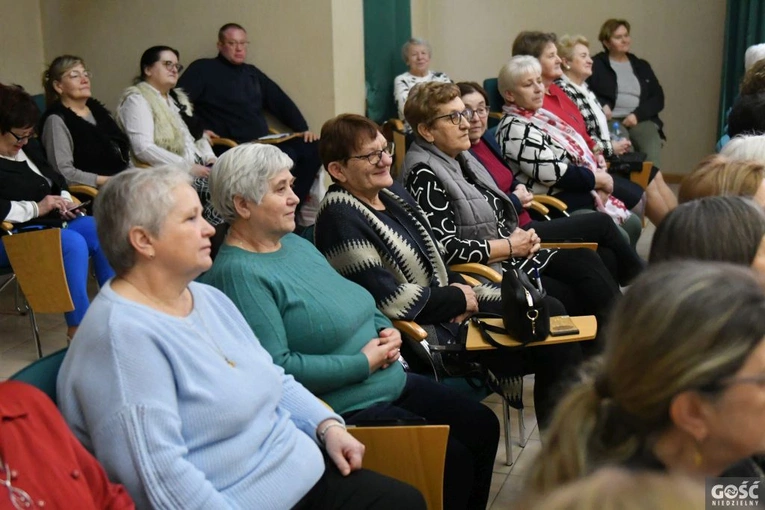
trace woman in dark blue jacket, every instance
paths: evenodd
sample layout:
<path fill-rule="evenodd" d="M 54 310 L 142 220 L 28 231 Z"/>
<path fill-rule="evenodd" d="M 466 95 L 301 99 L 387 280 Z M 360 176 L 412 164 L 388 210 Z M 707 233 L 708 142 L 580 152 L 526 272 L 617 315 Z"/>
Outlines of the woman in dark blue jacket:
<path fill-rule="evenodd" d="M 658 115 L 664 109 L 664 92 L 649 63 L 629 53 L 631 43 L 629 22 L 622 19 L 608 19 L 601 28 L 599 38 L 605 50 L 593 57 L 592 75 L 586 82 L 600 101 L 609 120 L 620 121 L 627 131 L 635 149 L 647 155 L 647 160 L 653 162 L 655 166 L 660 167 L 660 153 L 662 141 L 666 139 L 663 132 L 663 123 Z"/>

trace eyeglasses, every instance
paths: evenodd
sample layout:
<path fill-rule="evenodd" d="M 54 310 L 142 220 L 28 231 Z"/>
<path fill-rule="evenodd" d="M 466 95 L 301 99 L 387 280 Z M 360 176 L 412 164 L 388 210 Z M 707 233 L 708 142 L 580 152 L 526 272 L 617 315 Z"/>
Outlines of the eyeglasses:
<path fill-rule="evenodd" d="M 179 73 L 184 69 L 184 66 L 178 63 L 175 63 L 171 61 L 161 61 L 161 64 L 169 71 L 175 70 L 178 74 Z"/>
<path fill-rule="evenodd" d="M 382 160 L 383 153 L 388 155 L 392 157 L 395 151 L 395 144 L 391 141 L 383 150 L 374 151 L 364 155 L 352 156 L 346 158 L 346 160 L 357 159 L 366 159 L 371 165 L 375 166 L 379 164 Z"/>
<path fill-rule="evenodd" d="M 461 112 L 456 111 L 451 113 L 435 117 L 431 119 L 430 124 L 442 118 L 448 118 L 452 124 L 457 125 L 461 124 L 461 119 L 464 118 L 468 123 L 473 119 L 474 111 L 470 109 L 467 109 Z"/>
<path fill-rule="evenodd" d="M 251 42 L 247 41 L 225 41 L 225 45 L 226 45 L 231 48 L 236 48 L 240 47 L 247 48 Z"/>
<path fill-rule="evenodd" d="M 24 136 L 20 136 L 14 133 L 13 131 L 9 130 L 8 132 L 20 143 L 25 142 L 31 139 L 36 137 L 36 135 L 34 132 L 28 135 Z"/>
<path fill-rule="evenodd" d="M 484 107 L 479 107 L 479 108 L 472 110 L 475 117 L 475 115 L 476 115 L 480 117 L 484 117 L 488 116 L 489 112 L 488 108 Z"/>
<path fill-rule="evenodd" d="M 62 76 L 75 80 L 79 79 L 83 77 L 89 79 L 91 79 L 93 76 L 92 72 L 88 71 L 80 71 L 74 70 L 66 73 Z"/>

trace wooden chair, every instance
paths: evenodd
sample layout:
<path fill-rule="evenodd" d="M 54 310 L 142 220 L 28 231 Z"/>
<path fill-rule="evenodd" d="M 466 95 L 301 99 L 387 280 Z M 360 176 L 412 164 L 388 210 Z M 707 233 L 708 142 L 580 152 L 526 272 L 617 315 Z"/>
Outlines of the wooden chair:
<path fill-rule="evenodd" d="M 443 506 L 443 482 L 446 451 L 449 429 L 449 425 L 417 425 L 407 426 L 349 427 L 347 431 L 366 446 L 363 464 L 365 468 L 407 483 L 417 488 L 424 496 L 429 510 L 440 510 Z"/>
<path fill-rule="evenodd" d="M 403 122 L 397 118 L 391 118 L 381 126 L 382 132 L 387 141 L 395 143 L 395 153 L 391 173 L 394 179 L 398 179 L 403 167 L 406 151 L 406 135 Z"/>
<path fill-rule="evenodd" d="M 35 313 L 64 313 L 74 309 L 64 270 L 61 243 L 61 230 L 54 228 L 37 230 L 13 234 L 10 227 L 7 234 L 2 238 L 13 272 L 28 304 L 28 312 L 35 342 L 38 358 L 42 357 L 42 348 Z M 3 229 L 10 225 L 4 222 Z"/>

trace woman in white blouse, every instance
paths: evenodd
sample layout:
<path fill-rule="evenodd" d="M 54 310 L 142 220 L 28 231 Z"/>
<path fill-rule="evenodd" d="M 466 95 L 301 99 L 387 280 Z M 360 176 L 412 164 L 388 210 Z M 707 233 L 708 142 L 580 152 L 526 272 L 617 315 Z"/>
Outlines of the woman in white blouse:
<path fill-rule="evenodd" d="M 179 51 L 168 46 L 154 46 L 144 51 L 140 63 L 141 73 L 135 84 L 125 90 L 117 111 L 119 123 L 130 139 L 132 154 L 138 165 L 157 166 L 171 164 L 189 168 L 189 173 L 195 177 L 194 187 L 199 194 L 205 209 L 204 217 L 214 225 L 222 221 L 209 203 L 209 193 L 207 183 L 210 169 L 216 158 L 201 126 L 193 115 L 193 106 L 185 93 L 175 87 L 183 67 L 179 62 Z"/>
<path fill-rule="evenodd" d="M 425 39 L 411 38 L 402 46 L 402 56 L 404 61 L 409 68 L 408 72 L 398 75 L 394 80 L 394 94 L 399 118 L 404 120 L 404 107 L 410 91 L 416 84 L 433 81 L 447 83 L 453 82 L 444 72 L 431 72 L 429 68 L 432 50 L 430 45 Z M 409 125 L 405 124 L 407 132 L 411 132 Z"/>

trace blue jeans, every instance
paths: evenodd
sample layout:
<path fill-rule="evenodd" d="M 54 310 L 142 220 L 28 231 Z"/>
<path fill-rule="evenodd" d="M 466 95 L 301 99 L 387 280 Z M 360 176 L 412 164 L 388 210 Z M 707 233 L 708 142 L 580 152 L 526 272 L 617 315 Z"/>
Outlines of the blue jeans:
<path fill-rule="evenodd" d="M 65 313 L 66 324 L 71 327 L 79 325 L 89 305 L 89 300 L 87 292 L 88 262 L 92 256 L 97 282 L 102 285 L 115 274 L 101 250 L 93 217 L 85 216 L 74 219 L 68 222 L 68 228 L 61 229 L 61 239 L 63 263 L 67 282 L 72 300 L 75 307 L 73 311 Z M 0 242 L 0 266 L 9 266 L 10 264 L 3 244 Z"/>

